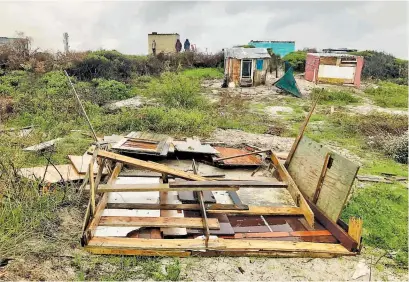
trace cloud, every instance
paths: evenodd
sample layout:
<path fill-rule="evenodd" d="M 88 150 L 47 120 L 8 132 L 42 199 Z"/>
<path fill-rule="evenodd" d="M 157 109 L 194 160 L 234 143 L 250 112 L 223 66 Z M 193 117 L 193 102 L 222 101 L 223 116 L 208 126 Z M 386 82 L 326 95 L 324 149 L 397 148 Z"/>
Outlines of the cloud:
<path fill-rule="evenodd" d="M 223 48 L 239 44 L 245 44 L 252 40 L 295 40 L 297 48 L 312 47 L 320 48 L 341 47 L 382 50 L 407 59 L 407 2 L 380 2 L 293 2 L 125 2 L 70 2 L 0 2 L 0 36 L 14 36 L 16 31 L 22 31 L 33 38 L 33 45 L 44 49 L 63 50 L 62 36 L 63 32 L 68 32 L 70 37 L 70 45 L 72 49 L 79 50 L 114 48 L 122 52 L 132 54 L 143 54 L 148 52 L 147 34 L 153 31 L 167 33 L 178 32 L 183 40 L 187 38 L 200 49 L 216 52 Z"/>

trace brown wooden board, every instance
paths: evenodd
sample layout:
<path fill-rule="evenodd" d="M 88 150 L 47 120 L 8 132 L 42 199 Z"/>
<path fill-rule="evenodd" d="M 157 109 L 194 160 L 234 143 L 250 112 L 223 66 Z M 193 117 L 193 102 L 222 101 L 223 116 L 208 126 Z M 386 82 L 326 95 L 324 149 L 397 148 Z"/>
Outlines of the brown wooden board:
<path fill-rule="evenodd" d="M 352 185 L 359 168 L 359 165 L 356 164 L 324 147 L 324 146 L 304 136 L 300 141 L 291 161 L 288 166 L 288 171 L 301 192 L 310 200 L 313 200 L 327 153 L 331 153 L 331 161 L 328 165 L 325 177 L 322 182 L 321 189 L 316 205 L 333 221 L 336 222 L 344 206 L 349 194 Z"/>
<path fill-rule="evenodd" d="M 85 175 L 79 174 L 76 170 L 71 164 L 63 165 L 58 165 L 54 166 L 50 164 L 48 167 L 44 166 L 40 167 L 24 168 L 20 169 L 19 174 L 20 175 L 29 179 L 34 180 L 42 180 L 44 176 L 44 182 L 49 183 L 54 183 L 68 181 L 73 181 L 77 180 L 84 179 Z"/>
<path fill-rule="evenodd" d="M 79 174 L 86 174 L 87 172 L 88 166 L 93 156 L 86 154 L 81 156 L 72 155 L 68 155 L 68 157 L 75 168 Z M 96 161 L 94 163 L 94 169 L 93 173 L 96 174 L 97 174 L 99 167 Z M 103 175 L 107 174 L 107 170 L 105 167 L 104 170 L 102 172 Z"/>
<path fill-rule="evenodd" d="M 218 230 L 210 230 L 210 235 L 234 235 L 234 231 L 231 225 L 227 216 L 228 215 L 220 214 L 209 214 L 207 219 L 217 219 L 220 225 L 220 229 Z M 192 217 L 196 218 L 200 217 L 200 212 L 196 211 L 185 211 L 185 217 L 189 218 Z M 196 229 L 188 228 L 187 231 L 188 234 L 204 234 L 203 229 Z"/>
<path fill-rule="evenodd" d="M 217 165 L 224 166 L 259 166 L 262 164 L 261 157 L 254 155 L 248 155 L 246 156 L 245 156 L 229 159 L 218 161 L 216 163 Z M 222 158 L 226 157 L 235 156 L 243 154 L 250 153 L 251 151 L 246 150 L 242 149 L 223 147 L 215 147 L 215 149 L 219 152 L 218 157 L 218 158 Z"/>
<path fill-rule="evenodd" d="M 286 188 L 288 183 L 277 181 L 266 182 L 262 181 L 240 180 L 236 181 L 232 180 L 214 180 L 212 181 L 179 181 L 170 183 L 170 187 L 201 187 L 210 186 L 215 187 L 213 186 L 228 187 L 235 187 L 258 188 L 264 188 L 262 187 L 271 188 Z"/>

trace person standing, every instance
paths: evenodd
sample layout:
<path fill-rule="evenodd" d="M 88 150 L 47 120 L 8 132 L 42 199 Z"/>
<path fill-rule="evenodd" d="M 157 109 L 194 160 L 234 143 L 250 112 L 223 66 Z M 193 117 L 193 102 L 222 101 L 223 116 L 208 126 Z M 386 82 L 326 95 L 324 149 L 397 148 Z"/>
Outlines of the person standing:
<path fill-rule="evenodd" d="M 156 42 L 157 41 L 153 40 L 152 45 L 152 52 L 155 57 L 156 55 Z"/>
<path fill-rule="evenodd" d="M 176 52 L 179 53 L 181 51 L 182 47 L 182 45 L 179 39 L 177 39 L 175 46 Z"/>
<path fill-rule="evenodd" d="M 188 39 L 186 39 L 184 43 L 184 48 L 185 52 L 190 51 L 190 43 Z"/>

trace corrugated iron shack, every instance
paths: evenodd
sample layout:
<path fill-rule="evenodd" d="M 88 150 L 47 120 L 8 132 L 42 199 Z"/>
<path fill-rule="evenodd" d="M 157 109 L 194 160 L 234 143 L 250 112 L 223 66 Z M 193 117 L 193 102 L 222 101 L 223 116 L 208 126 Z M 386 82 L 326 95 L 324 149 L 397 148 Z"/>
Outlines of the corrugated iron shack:
<path fill-rule="evenodd" d="M 234 83 L 235 86 L 255 86 L 265 84 L 267 71 L 269 64 L 271 58 L 266 48 L 232 48 L 228 49 L 225 49 L 225 73 L 228 83 Z"/>
<path fill-rule="evenodd" d="M 257 48 L 271 48 L 274 53 L 275 54 L 280 56 L 281 58 L 290 53 L 295 51 L 295 41 L 263 41 L 251 40 L 248 44 L 253 46 Z"/>
<path fill-rule="evenodd" d="M 363 57 L 349 54 L 327 53 L 308 53 L 306 58 L 305 79 L 317 83 L 346 84 L 350 84 L 359 87 L 361 79 L 361 73 L 363 66 Z"/>

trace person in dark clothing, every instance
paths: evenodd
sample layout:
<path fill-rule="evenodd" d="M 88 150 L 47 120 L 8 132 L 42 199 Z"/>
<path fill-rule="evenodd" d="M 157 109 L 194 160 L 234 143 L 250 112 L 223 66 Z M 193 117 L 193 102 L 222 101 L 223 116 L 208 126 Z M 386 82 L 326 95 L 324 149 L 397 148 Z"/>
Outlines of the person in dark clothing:
<path fill-rule="evenodd" d="M 157 41 L 153 40 L 152 45 L 152 52 L 155 57 L 156 54 L 156 42 Z"/>
<path fill-rule="evenodd" d="M 182 47 L 182 45 L 179 39 L 177 39 L 175 46 L 176 52 L 179 53 L 181 51 Z"/>
<path fill-rule="evenodd" d="M 184 48 L 185 52 L 189 51 L 190 49 L 190 43 L 188 39 L 186 39 L 184 43 Z"/>

